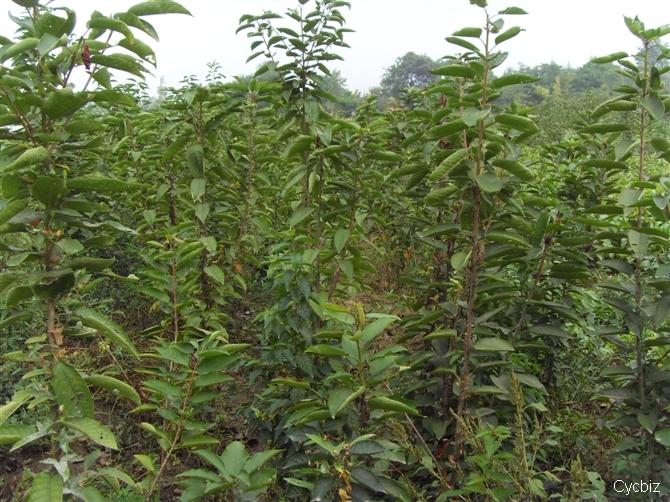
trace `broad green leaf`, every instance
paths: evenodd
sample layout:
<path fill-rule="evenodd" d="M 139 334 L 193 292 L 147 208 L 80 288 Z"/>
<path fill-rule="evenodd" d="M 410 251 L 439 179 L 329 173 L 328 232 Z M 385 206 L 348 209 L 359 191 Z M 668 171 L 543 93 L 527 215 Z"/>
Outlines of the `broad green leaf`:
<path fill-rule="evenodd" d="M 523 74 L 507 74 L 500 77 L 493 79 L 491 83 L 491 87 L 495 89 L 499 89 L 508 86 L 512 85 L 527 84 L 537 82 L 538 78 Z"/>
<path fill-rule="evenodd" d="M 670 428 L 667 428 L 656 431 L 654 435 L 655 440 L 660 444 L 666 447 L 670 448 Z"/>
<path fill-rule="evenodd" d="M 208 265 L 204 270 L 206 274 L 220 284 L 223 285 L 225 284 L 225 275 L 222 269 L 217 265 Z"/>
<path fill-rule="evenodd" d="M 598 57 L 591 60 L 592 63 L 601 64 L 605 64 L 614 62 L 629 56 L 626 52 L 616 52 L 605 56 Z"/>
<path fill-rule="evenodd" d="M 195 178 L 191 181 L 190 188 L 192 197 L 194 201 L 200 200 L 206 191 L 206 180 L 203 178 Z"/>
<path fill-rule="evenodd" d="M 350 236 L 351 232 L 347 229 L 338 229 L 335 233 L 333 240 L 336 249 L 338 253 L 341 253 L 345 246 Z"/>
<path fill-rule="evenodd" d="M 28 502 L 62 502 L 63 498 L 63 478 L 59 475 L 51 475 L 46 472 L 39 472 L 33 479 L 30 490 L 28 492 L 26 500 Z"/>
<path fill-rule="evenodd" d="M 362 341 L 366 343 L 370 343 L 390 325 L 396 321 L 396 318 L 383 318 L 377 319 L 367 325 L 363 328 L 361 337 Z"/>
<path fill-rule="evenodd" d="M 74 93 L 70 88 L 60 90 L 50 93 L 44 101 L 43 108 L 44 112 L 52 119 L 59 119 L 71 115 L 85 105 L 88 100 L 87 93 Z"/>
<path fill-rule="evenodd" d="M 452 64 L 450 65 L 442 66 L 431 70 L 431 73 L 441 76 L 446 76 L 468 78 L 473 78 L 476 76 L 476 72 L 468 66 L 463 64 Z"/>
<path fill-rule="evenodd" d="M 85 381 L 89 384 L 108 390 L 128 399 L 139 406 L 142 403 L 139 395 L 135 389 L 127 383 L 113 377 L 98 374 L 94 374 L 85 378 Z"/>
<path fill-rule="evenodd" d="M 7 425 L 0 425 L 0 445 L 4 445 L 13 444 L 36 431 L 35 427 L 31 425 L 23 425 L 9 424 Z"/>
<path fill-rule="evenodd" d="M 11 219 L 25 208 L 28 201 L 19 199 L 8 203 L 4 209 L 0 210 L 0 225 L 4 224 Z"/>
<path fill-rule="evenodd" d="M 459 166 L 467 158 L 468 150 L 463 148 L 452 153 L 439 164 L 428 177 L 430 181 L 435 181 L 448 174 Z"/>
<path fill-rule="evenodd" d="M 655 413 L 650 413 L 646 414 L 641 411 L 637 413 L 637 419 L 639 424 L 646 430 L 651 434 L 654 432 L 658 419 Z"/>
<path fill-rule="evenodd" d="M 205 224 L 207 218 L 210 212 L 210 205 L 207 203 L 196 204 L 194 212 L 197 219 L 203 224 Z"/>
<path fill-rule="evenodd" d="M 8 59 L 18 56 L 24 53 L 35 49 L 41 39 L 31 37 L 20 40 L 12 45 L 4 47 L 0 50 L 0 62 L 4 62 Z"/>
<path fill-rule="evenodd" d="M 331 418 L 335 418 L 343 410 L 354 400 L 362 394 L 365 390 L 365 386 L 360 386 L 357 390 L 353 391 L 351 389 L 344 387 L 334 389 L 329 392 L 328 397 L 328 408 L 330 412 Z"/>
<path fill-rule="evenodd" d="M 504 159 L 497 160 L 493 161 L 493 165 L 500 168 L 521 179 L 525 181 L 529 181 L 533 179 L 533 174 L 529 171 L 522 165 L 518 162 Z"/>
<path fill-rule="evenodd" d="M 289 225 L 294 226 L 298 225 L 310 216 L 315 210 L 314 208 L 306 207 L 298 207 L 293 214 L 289 220 Z"/>
<path fill-rule="evenodd" d="M 665 113 L 665 108 L 663 102 L 657 95 L 654 94 L 641 98 L 640 99 L 640 103 L 651 116 L 657 121 L 662 121 Z"/>
<path fill-rule="evenodd" d="M 398 412 L 412 415 L 421 416 L 414 406 L 411 406 L 395 399 L 384 396 L 380 396 L 378 397 L 373 397 L 367 401 L 368 405 L 371 409 L 381 409 L 381 410 Z"/>
<path fill-rule="evenodd" d="M 530 244 L 521 236 L 517 234 L 507 231 L 490 231 L 486 233 L 486 239 L 493 242 L 499 242 L 513 245 L 521 247 L 530 247 Z"/>
<path fill-rule="evenodd" d="M 142 79 L 144 78 L 144 73 L 147 70 L 140 64 L 136 58 L 127 54 L 116 53 L 116 54 L 94 54 L 91 59 L 94 64 L 109 68 L 126 72 L 134 75 Z"/>
<path fill-rule="evenodd" d="M 522 30 L 520 27 L 517 26 L 510 28 L 504 32 L 495 37 L 495 44 L 499 44 L 512 38 L 518 35 Z"/>
<path fill-rule="evenodd" d="M 26 150 L 17 158 L 11 163 L 0 168 L 0 171 L 5 173 L 33 165 L 42 163 L 48 159 L 48 152 L 46 148 L 39 146 Z"/>
<path fill-rule="evenodd" d="M 114 343 L 129 351 L 134 357 L 139 358 L 139 353 L 132 342 L 120 326 L 106 317 L 92 309 L 86 308 L 81 308 L 75 311 L 75 315 L 81 319 L 84 325 L 95 329 L 101 334 L 109 339 Z"/>
<path fill-rule="evenodd" d="M 132 41 L 134 40 L 134 35 L 126 23 L 118 19 L 114 19 L 103 16 L 97 16 L 90 19 L 87 24 L 89 28 L 99 30 L 108 30 L 117 32 L 123 35 L 128 39 Z"/>
<path fill-rule="evenodd" d="M 227 473 L 232 476 L 236 476 L 241 473 L 248 459 L 248 453 L 243 443 L 239 441 L 234 441 L 227 446 L 220 456 L 220 459 Z"/>
<path fill-rule="evenodd" d="M 369 158 L 380 161 L 389 162 L 401 162 L 405 159 L 403 156 L 397 153 L 389 151 L 373 151 L 368 154 Z"/>
<path fill-rule="evenodd" d="M 67 417 L 74 417 L 93 418 L 95 410 L 92 396 L 85 382 L 75 368 L 68 364 L 63 362 L 58 362 L 53 369 L 53 375 L 51 383 L 56 399 L 63 413 Z"/>
<path fill-rule="evenodd" d="M 538 131 L 537 125 L 529 118 L 518 115 L 506 113 L 502 113 L 496 116 L 496 122 L 507 126 L 520 131 L 532 133 Z"/>
<path fill-rule="evenodd" d="M 72 418 L 61 422 L 66 426 L 78 431 L 85 435 L 96 443 L 104 447 L 117 450 L 118 446 L 116 440 L 111 430 L 107 426 L 102 424 L 96 420 L 91 418 Z"/>
<path fill-rule="evenodd" d="M 57 246 L 64 252 L 69 255 L 75 254 L 83 250 L 84 246 L 77 240 L 69 238 L 64 238 L 57 242 Z"/>
<path fill-rule="evenodd" d="M 458 272 L 462 270 L 468 262 L 471 254 L 471 252 L 458 251 L 453 254 L 450 259 L 450 264 L 453 269 Z"/>
<path fill-rule="evenodd" d="M 133 457 L 148 471 L 153 473 L 157 472 L 157 469 L 153 459 L 150 455 L 142 454 L 134 454 Z"/>
<path fill-rule="evenodd" d="M 468 37 L 479 38 L 482 34 L 482 29 L 477 27 L 467 27 L 459 30 L 453 33 L 452 35 L 458 37 Z"/>
<path fill-rule="evenodd" d="M 508 342 L 499 338 L 490 337 L 492 338 L 482 338 L 478 340 L 473 346 L 475 350 L 484 351 L 515 351 L 514 347 Z"/>
<path fill-rule="evenodd" d="M 320 447 L 332 455 L 335 455 L 340 449 L 330 441 L 319 436 L 315 434 L 311 434 L 307 433 L 309 434 L 305 434 L 312 442 Z"/>
<path fill-rule="evenodd" d="M 4 423 L 12 414 L 34 397 L 33 393 L 23 389 L 14 393 L 11 400 L 0 407 L 0 425 Z"/>
<path fill-rule="evenodd" d="M 193 176 L 199 179 L 203 179 L 204 175 L 204 151 L 202 146 L 196 144 L 189 147 L 186 153 L 186 159 L 189 167 Z"/>
<path fill-rule="evenodd" d="M 477 184 L 483 192 L 494 193 L 498 192 L 503 188 L 503 183 L 501 179 L 497 176 L 493 174 L 489 173 L 484 173 L 475 177 Z"/>
<path fill-rule="evenodd" d="M 191 13 L 179 3 L 171 0 L 153 0 L 151 1 L 141 2 L 128 9 L 128 13 L 138 16 L 146 16 L 164 14 L 182 14 L 191 15 Z"/>

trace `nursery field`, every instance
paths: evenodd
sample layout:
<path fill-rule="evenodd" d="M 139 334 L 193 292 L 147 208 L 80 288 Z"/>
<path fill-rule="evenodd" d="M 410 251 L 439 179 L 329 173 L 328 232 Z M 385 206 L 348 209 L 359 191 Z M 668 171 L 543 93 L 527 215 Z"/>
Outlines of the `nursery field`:
<path fill-rule="evenodd" d="M 524 9 L 491 9 L 485 0 L 469 0 L 482 22 L 445 34 L 442 60 L 408 53 L 387 70 L 379 87 L 365 94 L 350 91 L 333 64 L 347 56 L 349 2 L 341 0 L 297 0 L 288 12 L 253 12 L 239 19 L 239 37 L 247 37 L 255 73 L 225 79 L 215 63 L 203 81 L 187 76 L 179 86 L 151 90 L 143 80 L 155 66 L 156 16 L 189 16 L 187 1 L 149 0 L 114 14 L 112 2 L 102 2 L 81 31 L 74 10 L 46 0 L 12 0 L 10 16 L 16 30 L 0 35 L 0 501 L 58 502 L 281 501 L 592 501 L 670 499 L 670 112 L 670 49 L 663 43 L 670 26 L 650 27 L 634 16 L 622 19 L 639 51 L 606 54 L 575 70 L 554 64 L 503 70 L 508 40 L 523 37 Z"/>

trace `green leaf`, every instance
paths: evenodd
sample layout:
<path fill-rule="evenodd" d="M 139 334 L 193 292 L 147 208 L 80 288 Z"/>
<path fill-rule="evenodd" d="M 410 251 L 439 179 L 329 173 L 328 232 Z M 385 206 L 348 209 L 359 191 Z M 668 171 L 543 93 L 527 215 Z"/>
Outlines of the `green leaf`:
<path fill-rule="evenodd" d="M 670 448 L 670 428 L 666 428 L 657 431 L 654 435 L 655 440 L 660 444 L 666 447 Z"/>
<path fill-rule="evenodd" d="M 504 159 L 499 159 L 494 161 L 493 160 L 493 165 L 500 168 L 525 181 L 529 181 L 533 179 L 533 175 L 531 172 L 518 162 Z"/>
<path fill-rule="evenodd" d="M 298 225 L 311 215 L 315 210 L 314 208 L 306 207 L 301 207 L 295 210 L 295 211 L 289 220 L 289 225 L 294 226 Z"/>
<path fill-rule="evenodd" d="M 269 450 L 261 451 L 250 456 L 244 467 L 244 471 L 250 474 L 252 474 L 274 457 L 282 453 L 282 450 L 273 449 L 275 450 Z"/>
<path fill-rule="evenodd" d="M 3 62 L 9 59 L 20 55 L 31 50 L 35 49 L 41 39 L 30 37 L 19 41 L 12 45 L 7 46 L 2 48 L 0 52 L 0 62 Z"/>
<path fill-rule="evenodd" d="M 388 162 L 401 162 L 405 159 L 403 156 L 397 153 L 389 151 L 373 151 L 368 154 L 369 158 L 373 160 Z"/>
<path fill-rule="evenodd" d="M 60 38 L 46 32 L 41 38 L 36 48 L 41 57 L 43 57 L 56 47 L 59 43 L 61 39 Z"/>
<path fill-rule="evenodd" d="M 662 121 L 665 113 L 665 108 L 663 102 L 657 95 L 654 94 L 641 98 L 640 99 L 640 103 L 651 116 L 657 121 Z"/>
<path fill-rule="evenodd" d="M 205 223 L 210 211 L 210 205 L 206 203 L 196 204 L 194 213 L 197 219 L 203 224 Z"/>
<path fill-rule="evenodd" d="M 5 223 L 21 212 L 25 208 L 27 204 L 27 200 L 15 200 L 8 203 L 4 209 L 0 210 L 0 225 Z"/>
<path fill-rule="evenodd" d="M 134 40 L 134 36 L 127 24 L 118 19 L 113 19 L 103 16 L 97 16 L 90 19 L 87 24 L 89 28 L 103 31 L 108 30 L 117 32 L 123 35 L 128 39 L 132 41 Z"/>
<path fill-rule="evenodd" d="M 142 79 L 144 78 L 144 73 L 146 70 L 138 61 L 135 57 L 125 54 L 118 53 L 116 54 L 96 54 L 91 57 L 92 62 L 97 65 L 126 72 L 134 75 Z"/>
<path fill-rule="evenodd" d="M 626 52 L 616 52 L 608 55 L 595 58 L 591 60 L 592 63 L 599 64 L 605 64 L 614 62 L 629 56 Z"/>
<path fill-rule="evenodd" d="M 57 246 L 68 255 L 76 254 L 84 249 L 84 246 L 78 241 L 74 239 L 68 238 L 64 238 L 57 242 Z"/>
<path fill-rule="evenodd" d="M 538 78 L 523 74 L 508 74 L 492 80 L 491 85 L 492 88 L 497 89 L 512 85 L 527 84 L 536 82 L 539 80 Z"/>
<path fill-rule="evenodd" d="M 331 390 L 328 395 L 328 408 L 330 412 L 331 418 L 335 418 L 340 413 L 354 400 L 358 397 L 365 391 L 365 387 L 361 386 L 357 390 L 353 391 L 351 389 L 343 387 Z"/>
<path fill-rule="evenodd" d="M 347 229 L 338 229 L 335 233 L 333 240 L 336 249 L 338 253 L 341 253 L 350 237 L 351 232 Z"/>
<path fill-rule="evenodd" d="M 65 425 L 89 437 L 94 442 L 104 447 L 117 450 L 118 446 L 115 438 L 110 428 L 91 418 L 73 418 L 61 422 Z"/>
<path fill-rule="evenodd" d="M 460 29 L 452 34 L 454 36 L 461 37 L 468 37 L 479 38 L 482 33 L 482 29 L 477 27 L 468 27 Z"/>
<path fill-rule="evenodd" d="M 434 75 L 468 78 L 473 78 L 476 76 L 476 72 L 470 67 L 466 65 L 460 64 L 452 64 L 432 69 L 431 71 Z"/>
<path fill-rule="evenodd" d="M 468 262 L 469 258 L 470 258 L 471 252 L 458 251 L 451 256 L 450 260 L 450 264 L 453 269 L 458 272 L 462 270 Z"/>
<path fill-rule="evenodd" d="M 428 177 L 430 181 L 435 181 L 448 174 L 459 166 L 467 157 L 468 153 L 468 149 L 462 148 L 452 153 L 439 164 Z"/>
<path fill-rule="evenodd" d="M 63 180 L 61 177 L 51 176 L 41 176 L 36 179 L 31 188 L 32 193 L 35 198 L 41 202 L 48 208 L 54 207 L 59 200 L 65 196 L 67 191 Z"/>
<path fill-rule="evenodd" d="M 222 269 L 217 265 L 208 265 L 204 270 L 206 274 L 220 284 L 223 285 L 225 284 L 225 275 Z"/>
<path fill-rule="evenodd" d="M 503 113 L 496 116 L 496 122 L 507 126 L 517 130 L 529 133 L 538 131 L 538 127 L 532 120 L 525 117 L 513 114 Z"/>
<path fill-rule="evenodd" d="M 7 425 L 0 425 L 0 445 L 6 445 L 15 443 L 20 440 L 29 435 L 36 432 L 36 428 L 31 425 L 25 425 L 9 424 Z"/>
<path fill-rule="evenodd" d="M 57 401 L 66 417 L 75 417 L 94 418 L 94 405 L 92 397 L 86 384 L 76 369 L 67 363 L 59 362 L 53 367 L 53 377 L 51 383 Z"/>
<path fill-rule="evenodd" d="M 314 143 L 314 138 L 309 135 L 301 135 L 287 147 L 284 155 L 289 157 L 301 154 L 310 148 Z"/>
<path fill-rule="evenodd" d="M 305 434 L 312 442 L 331 454 L 331 455 L 335 455 L 338 451 L 338 447 L 334 445 L 330 440 L 324 439 L 319 436 L 315 434 L 311 434 L 307 433 L 309 434 Z"/>
<path fill-rule="evenodd" d="M 87 93 L 75 93 L 69 88 L 51 92 L 45 100 L 42 107 L 47 116 L 53 119 L 59 119 L 71 115 L 85 105 L 88 99 Z"/>
<path fill-rule="evenodd" d="M 507 231 L 490 231 L 486 233 L 486 239 L 493 242 L 499 242 L 527 248 L 531 245 L 521 236 L 517 234 Z"/>
<path fill-rule="evenodd" d="M 512 6 L 504 9 L 498 12 L 501 15 L 526 15 L 528 14 L 524 9 L 517 7 Z"/>
<path fill-rule="evenodd" d="M 191 170 L 192 174 L 197 178 L 202 179 L 204 176 L 204 151 L 202 146 L 196 144 L 189 147 L 186 153 L 186 158 L 188 165 Z"/>
<path fill-rule="evenodd" d="M 494 193 L 498 192 L 503 188 L 503 183 L 501 179 L 497 176 L 493 174 L 489 173 L 484 173 L 475 177 L 477 184 L 483 192 Z"/>
<path fill-rule="evenodd" d="M 225 472 L 232 476 L 236 476 L 241 473 L 248 459 L 248 454 L 243 443 L 239 441 L 234 441 L 228 445 L 220 456 L 220 459 L 225 469 Z"/>
<path fill-rule="evenodd" d="M 46 472 L 41 472 L 34 477 L 26 499 L 27 502 L 62 502 L 63 498 L 63 478 L 59 475 L 50 475 Z"/>
<path fill-rule="evenodd" d="M 520 27 L 516 26 L 511 28 L 510 28 L 496 37 L 495 42 L 496 44 L 500 44 L 518 35 L 522 30 Z"/>
<path fill-rule="evenodd" d="M 89 384 L 108 390 L 128 399 L 132 402 L 139 406 L 142 403 L 139 395 L 135 389 L 127 383 L 113 377 L 97 374 L 93 374 L 85 378 L 85 381 Z"/>
<path fill-rule="evenodd" d="M 128 9 L 128 13 L 138 16 L 146 16 L 164 14 L 180 14 L 191 15 L 191 13 L 179 3 L 171 0 L 151 0 L 153 1 L 148 1 L 137 4 Z"/>
<path fill-rule="evenodd" d="M 473 346 L 475 350 L 484 351 L 515 351 L 514 347 L 508 342 L 499 338 L 492 337 L 490 338 L 484 338 L 477 340 Z"/>
<path fill-rule="evenodd" d="M 379 318 L 365 326 L 362 332 L 361 340 L 367 344 L 371 342 L 380 334 L 391 324 L 396 321 L 396 318 Z"/>
<path fill-rule="evenodd" d="M 153 459 L 151 456 L 144 454 L 134 454 L 133 456 L 148 472 L 156 473 L 157 469 Z"/>
<path fill-rule="evenodd" d="M 331 345 L 323 344 L 318 344 L 311 346 L 304 351 L 307 353 L 311 353 L 328 357 L 346 356 L 347 354 L 343 349 L 338 348 Z"/>
<path fill-rule="evenodd" d="M 84 325 L 93 328 L 116 344 L 127 350 L 134 356 L 139 359 L 139 353 L 130 339 L 119 325 L 92 309 L 86 308 L 81 308 L 75 311 L 75 315 L 81 319 Z"/>
<path fill-rule="evenodd" d="M 656 427 L 658 419 L 655 413 L 646 414 L 641 411 L 637 413 L 637 419 L 639 424 L 646 430 L 651 434 L 653 433 Z"/>
<path fill-rule="evenodd" d="M 12 171 L 37 164 L 40 164 L 47 160 L 48 156 L 48 152 L 46 148 L 39 146 L 24 151 L 21 155 L 8 165 L 4 166 L 0 169 L 0 172 L 6 173 Z"/>
<path fill-rule="evenodd" d="M 4 423 L 11 415 L 27 402 L 35 396 L 32 393 L 26 390 L 22 389 L 14 393 L 11 400 L 0 407 L 0 425 Z"/>
<path fill-rule="evenodd" d="M 190 188 L 192 197 L 194 201 L 199 201 L 206 192 L 206 180 L 203 178 L 195 178 L 191 181 Z"/>
<path fill-rule="evenodd" d="M 368 405 L 371 409 L 379 409 L 387 411 L 391 411 L 409 414 L 411 415 L 420 416 L 420 414 L 415 407 L 406 404 L 400 401 L 384 396 L 377 397 L 373 397 L 367 401 Z"/>

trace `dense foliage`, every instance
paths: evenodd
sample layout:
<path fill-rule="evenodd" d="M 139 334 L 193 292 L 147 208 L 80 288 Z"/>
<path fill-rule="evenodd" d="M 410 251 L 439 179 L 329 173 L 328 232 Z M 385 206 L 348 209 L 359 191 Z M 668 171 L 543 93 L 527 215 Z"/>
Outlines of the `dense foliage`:
<path fill-rule="evenodd" d="M 661 42 L 670 27 L 649 28 L 636 18 L 624 19 L 641 50 L 599 57 L 565 82 L 548 70 L 502 73 L 505 42 L 521 34 L 519 7 L 491 13 L 484 0 L 470 1 L 481 13 L 482 27 L 465 27 L 445 38 L 453 52 L 415 78 L 386 72 L 397 99 L 381 107 L 374 96 L 363 98 L 344 92 L 342 78 L 329 67 L 347 49 L 346 0 L 302 0 L 284 14 L 243 15 L 238 31 L 248 36 L 256 74 L 224 82 L 214 65 L 205 85 L 189 79 L 151 99 L 141 79 L 155 59 L 149 40 L 158 38 L 149 16 L 190 14 L 172 0 L 150 0 L 109 16 L 95 11 L 82 34 L 75 33 L 76 13 L 38 0 L 12 0 L 21 7 L 16 33 L 0 38 L 0 430 L 0 499 L 33 501 L 248 500 L 319 501 L 610 500 L 622 495 L 648 500 L 649 493 L 619 493 L 614 483 L 654 482 L 658 500 L 670 494 L 670 148 L 666 90 L 670 53 Z M 611 83 L 598 104 L 588 76 Z M 117 85 L 122 71 L 139 79 Z"/>

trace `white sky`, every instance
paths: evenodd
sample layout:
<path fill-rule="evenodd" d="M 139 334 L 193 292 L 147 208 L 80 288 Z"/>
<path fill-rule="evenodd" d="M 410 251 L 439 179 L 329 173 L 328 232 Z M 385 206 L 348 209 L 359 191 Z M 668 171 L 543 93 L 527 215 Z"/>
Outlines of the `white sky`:
<path fill-rule="evenodd" d="M 510 55 L 507 65 L 521 63 L 532 65 L 552 61 L 565 65 L 579 66 L 592 57 L 622 50 L 636 51 L 637 41 L 627 30 L 623 22 L 623 15 L 638 16 L 650 26 L 670 23 L 670 2 L 666 0 L 489 0 L 490 11 L 494 12 L 510 5 L 520 6 L 528 12 L 529 16 L 508 16 L 507 27 L 517 23 L 527 30 L 505 45 Z M 482 26 L 482 12 L 465 0 L 352 0 L 352 9 L 347 15 L 347 27 L 357 30 L 345 39 L 353 48 L 338 51 L 346 61 L 333 63 L 333 67 L 340 69 L 350 88 L 363 91 L 379 83 L 383 71 L 408 50 L 438 58 L 454 51 L 444 38 L 463 26 Z M 239 18 L 244 13 L 258 14 L 268 9 L 283 14 L 286 9 L 297 5 L 297 0 L 180 0 L 192 12 L 193 17 L 178 15 L 153 16 L 147 19 L 156 27 L 161 39 L 159 43 L 142 36 L 156 50 L 158 67 L 148 81 L 154 87 L 162 76 L 167 85 L 177 85 L 184 75 L 205 76 L 208 62 L 218 60 L 226 77 L 252 72 L 259 63 L 259 58 L 245 66 L 245 61 L 250 52 L 246 33 L 235 34 Z M 94 9 L 107 15 L 124 10 L 141 0 L 55 0 L 53 6 L 66 5 L 78 13 L 78 28 L 82 29 Z M 0 0 L 0 34 L 11 37 L 15 25 L 6 16 L 7 11 L 18 12 L 21 8 L 9 0 Z"/>

